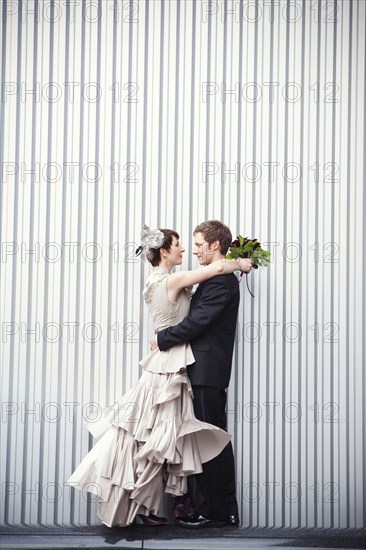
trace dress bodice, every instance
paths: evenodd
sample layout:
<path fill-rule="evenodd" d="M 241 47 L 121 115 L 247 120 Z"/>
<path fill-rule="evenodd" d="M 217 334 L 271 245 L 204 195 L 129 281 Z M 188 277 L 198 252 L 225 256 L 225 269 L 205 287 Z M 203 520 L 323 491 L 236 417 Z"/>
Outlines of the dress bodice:
<path fill-rule="evenodd" d="M 146 281 L 143 295 L 153 322 L 156 332 L 165 328 L 178 324 L 188 313 L 190 305 L 189 297 L 191 293 L 189 289 L 181 291 L 176 302 L 171 302 L 168 296 L 167 287 L 167 282 L 169 275 L 168 271 L 158 269 L 151 274 Z"/>
<path fill-rule="evenodd" d="M 169 274 L 167 270 L 155 269 L 146 281 L 143 295 L 148 307 L 154 326 L 156 332 L 169 327 L 176 325 L 185 318 L 189 311 L 190 303 L 191 289 L 182 290 L 177 298 L 177 302 L 171 302 L 168 297 L 167 284 Z M 163 374 L 178 372 L 186 369 L 186 367 L 194 362 L 194 356 L 189 343 L 185 342 L 172 347 L 166 351 L 162 351 L 158 348 L 151 352 L 140 361 L 140 365 L 146 370 L 155 373 Z"/>

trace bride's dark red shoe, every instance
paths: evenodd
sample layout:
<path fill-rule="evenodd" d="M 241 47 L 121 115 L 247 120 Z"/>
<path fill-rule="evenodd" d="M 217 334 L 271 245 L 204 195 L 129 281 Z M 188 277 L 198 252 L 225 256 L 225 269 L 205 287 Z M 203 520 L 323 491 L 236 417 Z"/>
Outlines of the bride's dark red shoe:
<path fill-rule="evenodd" d="M 180 496 L 175 497 L 173 503 L 173 515 L 175 518 L 186 517 L 193 517 L 197 515 L 197 511 L 194 500 L 190 493 Z"/>
<path fill-rule="evenodd" d="M 151 513 L 148 515 L 138 514 L 138 518 L 146 525 L 154 526 L 157 525 L 162 525 L 168 523 L 168 522 L 167 518 L 163 517 L 159 517 Z"/>

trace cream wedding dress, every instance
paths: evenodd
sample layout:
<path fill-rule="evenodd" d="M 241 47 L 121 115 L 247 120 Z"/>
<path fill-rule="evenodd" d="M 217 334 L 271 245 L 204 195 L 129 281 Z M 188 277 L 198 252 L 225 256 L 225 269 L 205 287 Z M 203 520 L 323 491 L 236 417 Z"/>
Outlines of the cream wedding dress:
<path fill-rule="evenodd" d="M 185 367 L 195 361 L 189 344 L 180 344 L 162 353 L 158 348 L 145 357 L 140 363 L 144 371 L 137 384 L 133 387 L 112 407 L 108 408 L 97 422 L 85 424 L 97 441 L 67 482 L 72 485 L 98 495 L 98 516 L 106 526 L 125 526 L 133 522 L 137 514 L 158 513 L 163 491 L 176 495 L 183 495 L 187 490 L 187 476 L 202 472 L 202 463 L 209 461 L 220 453 L 230 440 L 230 435 L 219 428 L 196 419 L 193 411 L 192 390 Z M 143 294 L 157 331 L 180 322 L 189 313 L 190 291 L 182 291 L 175 303 L 169 301 L 166 284 L 169 275 L 167 270 L 155 269 L 146 282 Z"/>

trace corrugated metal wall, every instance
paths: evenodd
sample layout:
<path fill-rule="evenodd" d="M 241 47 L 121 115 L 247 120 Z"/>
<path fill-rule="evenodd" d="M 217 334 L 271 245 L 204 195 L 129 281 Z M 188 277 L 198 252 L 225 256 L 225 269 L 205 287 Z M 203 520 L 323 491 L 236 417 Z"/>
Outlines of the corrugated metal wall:
<path fill-rule="evenodd" d="M 2 436 L 2 521 L 11 524 L 80 524 L 98 522 L 93 501 L 64 483 L 92 444 L 81 418 L 96 416 L 139 378 L 138 360 L 146 353 L 152 328 L 140 294 L 149 269 L 132 257 L 142 224 L 177 228 L 187 249 L 185 267 L 195 266 L 190 253 L 191 233 L 197 222 L 219 217 L 236 232 L 259 238 L 273 251 L 273 265 L 250 275 L 255 300 L 243 286 L 228 412 L 236 453 L 238 497 L 244 526 L 293 527 L 362 527 L 366 516 L 365 425 L 365 281 L 366 273 L 365 186 L 365 2 L 361 0 L 174 1 L 80 0 L 3 0 L 1 31 L 1 198 Z"/>

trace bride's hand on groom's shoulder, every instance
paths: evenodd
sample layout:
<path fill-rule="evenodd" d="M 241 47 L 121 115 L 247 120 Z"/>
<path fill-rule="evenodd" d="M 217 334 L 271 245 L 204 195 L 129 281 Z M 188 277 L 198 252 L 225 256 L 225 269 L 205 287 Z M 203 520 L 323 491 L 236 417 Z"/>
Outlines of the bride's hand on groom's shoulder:
<path fill-rule="evenodd" d="M 149 340 L 150 346 L 150 350 L 153 351 L 158 348 L 156 336 L 152 336 L 154 337 L 150 338 L 150 342 Z"/>
<path fill-rule="evenodd" d="M 253 265 L 253 261 L 251 259 L 247 258 L 240 258 L 235 261 L 239 264 L 239 266 L 241 271 L 245 273 L 249 273 L 251 270 Z"/>

